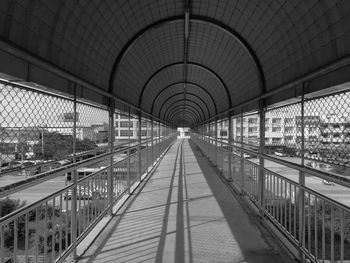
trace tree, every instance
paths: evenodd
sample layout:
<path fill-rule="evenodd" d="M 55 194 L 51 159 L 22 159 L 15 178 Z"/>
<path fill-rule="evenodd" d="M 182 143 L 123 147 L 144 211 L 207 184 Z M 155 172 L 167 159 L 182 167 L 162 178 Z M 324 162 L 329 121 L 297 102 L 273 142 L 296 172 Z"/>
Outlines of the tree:
<path fill-rule="evenodd" d="M 44 159 L 62 159 L 66 157 L 73 152 L 73 135 L 65 135 L 55 132 L 43 132 L 43 138 L 33 147 L 33 151 L 36 157 Z M 98 146 L 94 142 L 86 138 L 82 140 L 76 139 L 76 151 L 78 152 L 92 150 Z"/>

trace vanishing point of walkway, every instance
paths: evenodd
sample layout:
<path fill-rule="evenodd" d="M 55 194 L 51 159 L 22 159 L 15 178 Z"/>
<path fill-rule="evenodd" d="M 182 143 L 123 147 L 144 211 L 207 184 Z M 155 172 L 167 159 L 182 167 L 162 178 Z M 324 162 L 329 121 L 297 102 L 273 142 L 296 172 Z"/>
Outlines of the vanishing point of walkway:
<path fill-rule="evenodd" d="M 196 146 L 187 140 L 178 140 L 167 153 L 154 173 L 138 191 L 124 206 L 125 206 L 112 220 L 83 256 L 79 262 L 95 262 L 99 263 L 116 262 L 174 262 L 178 263 L 187 262 L 247 262 L 251 263 L 260 262 L 284 262 L 281 255 L 277 252 L 276 246 L 271 246 L 271 238 L 267 237 L 266 233 L 262 233 L 232 193 L 220 179 L 215 170 L 201 153 Z"/>

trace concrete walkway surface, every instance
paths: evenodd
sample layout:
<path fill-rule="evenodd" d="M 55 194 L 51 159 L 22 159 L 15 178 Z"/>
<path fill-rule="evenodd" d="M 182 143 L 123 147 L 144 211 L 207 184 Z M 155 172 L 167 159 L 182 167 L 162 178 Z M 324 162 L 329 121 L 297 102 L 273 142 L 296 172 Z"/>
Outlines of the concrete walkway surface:
<path fill-rule="evenodd" d="M 274 246 L 270 246 L 270 242 L 251 219 L 231 192 L 220 179 L 215 170 L 194 144 L 186 140 L 177 140 L 167 153 L 154 173 L 135 195 L 111 221 L 100 236 L 96 239 L 84 255 L 80 258 L 79 262 L 95 262 L 99 263 L 112 262 L 174 262 L 178 263 L 189 262 L 237 262 L 241 263 L 270 262 L 285 262 Z"/>

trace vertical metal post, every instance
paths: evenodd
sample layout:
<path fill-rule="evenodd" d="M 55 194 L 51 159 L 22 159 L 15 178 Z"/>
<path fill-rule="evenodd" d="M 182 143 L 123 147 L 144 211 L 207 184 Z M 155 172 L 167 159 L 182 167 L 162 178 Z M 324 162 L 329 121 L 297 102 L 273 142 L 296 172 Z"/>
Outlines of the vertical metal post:
<path fill-rule="evenodd" d="M 146 118 L 146 133 L 145 131 L 146 137 L 145 151 L 146 157 L 146 172 L 148 175 L 149 169 L 149 143 L 148 128 L 148 121 Z"/>
<path fill-rule="evenodd" d="M 208 121 L 206 130 L 207 134 L 206 136 L 207 140 L 206 138 L 207 143 L 207 147 L 206 152 L 208 159 L 210 159 L 210 124 Z"/>
<path fill-rule="evenodd" d="M 305 245 L 304 235 L 305 231 L 305 195 L 303 187 L 305 186 L 305 175 L 303 171 L 299 171 L 299 225 L 299 260 L 304 263 L 304 255 L 301 248 Z M 304 110 L 304 83 L 303 86 L 301 101 L 301 165 L 304 166 L 305 140 L 305 136 L 304 115 L 305 117 Z"/>
<path fill-rule="evenodd" d="M 260 101 L 260 107 L 259 111 L 260 115 L 260 133 L 259 154 L 259 176 L 258 180 L 259 192 L 259 204 L 260 216 L 262 217 L 264 216 L 265 206 L 265 179 L 264 162 L 263 153 L 264 155 L 265 141 L 265 115 L 264 100 Z"/>
<path fill-rule="evenodd" d="M 159 158 L 161 153 L 160 144 L 160 123 L 158 120 L 158 158 Z"/>
<path fill-rule="evenodd" d="M 77 246 L 77 169 L 75 168 L 72 173 L 73 181 L 72 191 L 71 206 L 71 220 L 72 224 L 71 228 L 72 242 L 74 248 L 72 253 L 73 257 L 73 259 L 75 259 L 77 255 L 76 244 Z M 76 141 L 77 113 L 77 102 L 76 89 L 76 85 L 74 82 L 74 103 L 73 108 L 74 112 L 73 121 L 73 133 L 72 144 L 73 163 L 76 163 Z"/>
<path fill-rule="evenodd" d="M 131 188 L 130 182 L 131 184 L 130 177 L 130 161 L 131 163 L 130 157 L 131 159 L 130 154 L 130 149 L 128 149 L 127 152 L 127 159 L 128 157 L 127 164 L 127 182 L 128 190 L 128 194 L 129 196 L 131 192 L 130 191 L 130 186 Z"/>
<path fill-rule="evenodd" d="M 233 181 L 232 168 L 232 147 L 233 135 L 232 118 L 231 113 L 229 113 L 229 117 L 228 138 L 229 149 L 228 158 L 228 172 L 229 170 L 228 179 L 229 181 Z"/>
<path fill-rule="evenodd" d="M 128 110 L 128 145 L 130 148 L 131 142 L 130 134 L 131 132 L 131 123 L 133 123 L 131 120 L 130 107 Z"/>
<path fill-rule="evenodd" d="M 44 158 L 44 152 L 45 154 L 44 147 L 44 128 L 43 127 L 39 128 L 41 129 L 41 144 L 42 150 L 41 148 L 42 152 L 42 158 Z"/>
<path fill-rule="evenodd" d="M 152 166 L 153 166 L 155 158 L 154 157 L 154 122 L 152 118 L 151 121 L 151 148 L 152 162 Z"/>
<path fill-rule="evenodd" d="M 243 195 L 244 191 L 244 153 L 241 149 L 241 155 L 240 153 L 241 161 L 241 192 Z M 241 123 L 240 138 L 241 144 L 241 148 L 243 148 L 243 110 L 242 108 L 241 118 L 240 116 Z"/>
<path fill-rule="evenodd" d="M 130 186 L 131 170 L 131 154 L 130 147 L 127 152 L 128 159 L 127 164 L 127 175 L 128 191 L 129 196 L 131 194 L 130 190 L 131 184 Z M 134 127 L 134 122 L 131 121 L 131 119 L 130 106 L 128 109 L 128 121 L 129 125 L 128 134 L 128 147 L 132 146 L 131 145 L 131 140 L 130 136 L 131 130 L 131 122 L 133 125 L 133 130 L 135 130 Z"/>
<path fill-rule="evenodd" d="M 109 135 L 108 139 L 109 141 L 109 154 L 110 152 L 109 163 L 110 167 L 109 169 L 107 181 L 107 193 L 108 197 L 109 213 L 111 216 L 113 213 L 113 178 L 114 170 L 113 166 L 114 160 L 113 161 L 114 144 L 115 136 L 114 113 L 115 109 L 114 100 L 110 99 L 109 112 Z"/>
<path fill-rule="evenodd" d="M 138 167 L 139 179 L 141 183 L 142 169 L 142 163 L 141 146 L 141 112 L 139 112 L 138 121 L 138 160 L 139 158 Z"/>
<path fill-rule="evenodd" d="M 214 127 L 215 131 L 214 130 L 215 134 L 215 151 L 214 155 L 215 154 L 214 158 L 215 162 L 215 164 L 218 168 L 218 148 L 217 150 L 218 146 L 218 135 L 217 137 L 218 131 L 218 122 L 216 118 L 215 119 L 215 123 Z"/>

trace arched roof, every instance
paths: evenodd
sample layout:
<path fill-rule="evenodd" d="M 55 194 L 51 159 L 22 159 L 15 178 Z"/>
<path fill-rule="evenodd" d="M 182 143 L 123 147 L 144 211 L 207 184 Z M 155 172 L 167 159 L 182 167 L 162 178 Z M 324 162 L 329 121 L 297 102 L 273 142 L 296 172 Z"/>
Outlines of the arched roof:
<path fill-rule="evenodd" d="M 1 41 L 57 68 L 96 87 L 103 92 L 111 94 L 140 109 L 175 125 L 186 123 L 192 125 L 226 111 L 247 101 L 253 100 L 316 71 L 323 67 L 347 57 L 350 52 L 350 1 L 340 0 L 291 0 L 220 0 L 216 1 L 202 0 L 107 0 L 103 1 L 89 0 L 74 1 L 36 0 L 0 0 L 0 27 Z M 45 74 L 34 76 L 24 67 L 15 67 L 10 73 L 40 82 Z M 162 104 L 168 106 L 173 96 L 180 100 L 181 94 L 184 102 L 168 110 L 169 114 L 159 111 Z M 0 51 L 11 53 L 11 48 L 5 49 L 2 43 Z"/>

